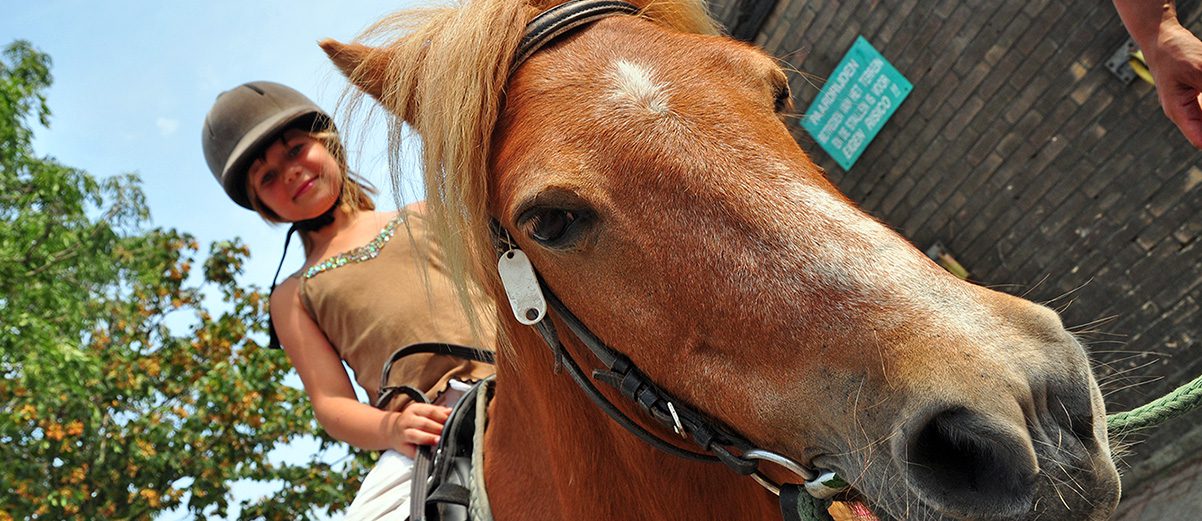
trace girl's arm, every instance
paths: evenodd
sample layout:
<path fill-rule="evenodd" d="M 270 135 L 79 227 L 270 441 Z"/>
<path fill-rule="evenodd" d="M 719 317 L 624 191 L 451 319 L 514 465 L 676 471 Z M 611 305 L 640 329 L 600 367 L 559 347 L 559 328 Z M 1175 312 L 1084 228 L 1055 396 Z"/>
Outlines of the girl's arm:
<path fill-rule="evenodd" d="M 451 409 L 445 407 L 411 402 L 400 412 L 383 411 L 358 401 L 341 359 L 313 320 L 304 310 L 299 297 L 299 280 L 294 277 L 286 280 L 277 287 L 271 299 L 271 315 L 281 343 L 300 377 L 312 404 L 317 420 L 331 436 L 363 450 L 393 449 L 412 458 L 417 446 L 436 443 Z"/>

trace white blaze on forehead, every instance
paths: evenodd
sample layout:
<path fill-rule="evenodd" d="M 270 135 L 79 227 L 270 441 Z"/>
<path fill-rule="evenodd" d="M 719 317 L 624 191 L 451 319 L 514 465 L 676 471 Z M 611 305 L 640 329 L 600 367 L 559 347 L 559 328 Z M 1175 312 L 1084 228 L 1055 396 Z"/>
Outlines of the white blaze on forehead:
<path fill-rule="evenodd" d="M 613 84 L 610 98 L 624 105 L 632 105 L 636 108 L 642 108 L 656 114 L 665 114 L 669 111 L 668 100 L 668 84 L 656 82 L 651 70 L 641 65 L 620 59 L 613 63 L 608 75 Z"/>

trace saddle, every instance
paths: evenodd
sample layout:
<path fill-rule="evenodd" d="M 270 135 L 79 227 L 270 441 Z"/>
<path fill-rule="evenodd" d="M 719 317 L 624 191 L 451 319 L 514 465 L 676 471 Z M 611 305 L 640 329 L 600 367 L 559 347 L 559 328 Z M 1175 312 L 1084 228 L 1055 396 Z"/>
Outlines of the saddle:
<path fill-rule="evenodd" d="M 409 521 L 462 521 L 491 519 L 486 504 L 476 506 L 477 515 L 472 515 L 471 501 L 473 472 L 482 474 L 482 469 L 473 464 L 473 459 L 479 461 L 480 455 L 475 452 L 477 421 L 482 436 L 483 431 L 484 411 L 493 391 L 494 377 L 490 376 L 475 383 L 458 401 L 453 407 L 437 446 L 418 446 L 412 471 Z M 487 363 L 495 365 L 495 354 L 490 351 L 449 344 L 428 343 L 410 345 L 395 352 L 383 368 L 379 398 L 374 406 L 381 409 L 399 394 L 405 394 L 418 403 L 430 403 L 429 399 L 419 390 L 409 386 L 385 386 L 392 364 L 405 356 L 421 353 L 435 353 Z"/>
<path fill-rule="evenodd" d="M 412 484 L 410 521 L 491 521 L 486 498 L 479 496 L 483 489 L 475 485 L 482 483 L 482 454 L 478 446 L 483 434 L 486 407 L 493 391 L 494 380 L 491 376 L 478 382 L 469 389 L 455 406 L 444 428 L 439 444 L 433 448 L 422 446 L 415 461 Z"/>

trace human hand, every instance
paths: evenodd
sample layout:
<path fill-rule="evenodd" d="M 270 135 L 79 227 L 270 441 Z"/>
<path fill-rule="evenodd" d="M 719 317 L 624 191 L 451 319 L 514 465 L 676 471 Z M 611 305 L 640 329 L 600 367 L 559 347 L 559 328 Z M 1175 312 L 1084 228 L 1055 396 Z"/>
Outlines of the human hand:
<path fill-rule="evenodd" d="M 399 452 L 411 458 L 415 456 L 418 445 L 433 445 L 438 443 L 445 423 L 449 417 L 451 409 L 446 407 L 431 404 L 415 403 L 410 402 L 401 412 L 395 427 L 401 431 L 394 448 Z"/>
<path fill-rule="evenodd" d="M 1156 44 L 1150 49 L 1144 49 L 1145 58 L 1155 81 L 1158 95 L 1164 113 L 1175 124 L 1194 147 L 1202 149 L 1202 107 L 1199 102 L 1202 91 L 1202 42 L 1181 24 L 1164 25 L 1158 35 Z"/>

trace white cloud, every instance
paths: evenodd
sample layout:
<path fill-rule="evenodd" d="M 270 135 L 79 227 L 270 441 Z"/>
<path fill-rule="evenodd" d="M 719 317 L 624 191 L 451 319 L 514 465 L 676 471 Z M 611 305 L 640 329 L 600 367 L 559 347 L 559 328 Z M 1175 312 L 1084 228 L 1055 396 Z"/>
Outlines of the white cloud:
<path fill-rule="evenodd" d="M 157 118 L 155 123 L 158 128 L 161 135 L 166 136 L 172 135 L 179 128 L 179 121 L 175 119 L 160 117 Z"/>

